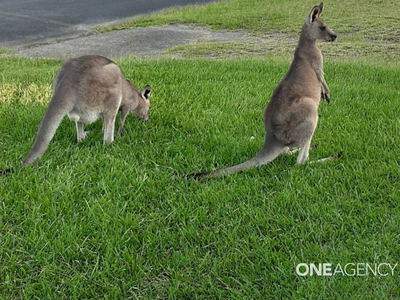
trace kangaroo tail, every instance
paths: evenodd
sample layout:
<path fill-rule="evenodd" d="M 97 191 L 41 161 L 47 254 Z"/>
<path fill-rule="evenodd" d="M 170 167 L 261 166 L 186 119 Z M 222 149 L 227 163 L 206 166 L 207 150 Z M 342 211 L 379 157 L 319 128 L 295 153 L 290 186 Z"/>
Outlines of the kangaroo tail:
<path fill-rule="evenodd" d="M 205 177 L 217 177 L 223 175 L 227 175 L 235 173 L 240 171 L 245 170 L 257 165 L 262 165 L 261 161 L 256 157 L 253 158 L 243 163 L 230 167 L 223 169 L 217 170 L 210 172 L 204 172 L 195 174 L 191 174 L 187 176 L 188 180 L 190 178 L 199 179 Z"/>
<path fill-rule="evenodd" d="M 50 102 L 43 119 L 41 123 L 34 143 L 29 153 L 22 162 L 25 164 L 32 164 L 44 154 L 58 127 L 66 113 L 72 109 L 63 103 L 60 103 L 60 101 L 55 101 L 57 96 L 56 93 Z"/>
<path fill-rule="evenodd" d="M 195 174 L 191 174 L 187 176 L 188 180 L 190 178 L 198 179 L 204 177 L 215 177 L 223 175 L 227 175 L 231 174 L 251 168 L 255 166 L 260 166 L 265 165 L 272 161 L 283 152 L 284 148 L 280 146 L 275 146 L 266 142 L 263 147 L 255 157 L 247 161 L 237 165 L 223 169 L 218 170 L 210 172 L 199 173 Z"/>

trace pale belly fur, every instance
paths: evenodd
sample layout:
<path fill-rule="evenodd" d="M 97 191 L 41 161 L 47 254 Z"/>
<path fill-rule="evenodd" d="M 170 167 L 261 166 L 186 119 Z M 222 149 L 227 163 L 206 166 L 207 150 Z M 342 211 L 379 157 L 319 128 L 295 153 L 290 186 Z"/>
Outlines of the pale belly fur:
<path fill-rule="evenodd" d="M 78 121 L 88 124 L 92 123 L 98 119 L 100 115 L 100 112 L 91 110 L 92 111 L 83 111 L 85 112 L 73 110 L 68 113 L 68 116 L 71 121 L 79 122 Z"/>

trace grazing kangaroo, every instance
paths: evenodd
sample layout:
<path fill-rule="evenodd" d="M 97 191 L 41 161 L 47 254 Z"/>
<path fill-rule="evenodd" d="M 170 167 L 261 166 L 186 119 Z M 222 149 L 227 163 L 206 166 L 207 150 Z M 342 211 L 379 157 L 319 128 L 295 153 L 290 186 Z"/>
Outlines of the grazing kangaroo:
<path fill-rule="evenodd" d="M 293 61 L 286 75 L 275 90 L 264 114 L 264 125 L 266 133 L 265 143 L 262 148 L 254 158 L 238 165 L 211 172 L 194 174 L 188 177 L 212 177 L 227 174 L 231 174 L 251 167 L 264 165 L 272 161 L 283 153 L 294 153 L 289 150 L 300 147 L 297 163 L 303 164 L 308 160 L 310 145 L 318 120 L 318 108 L 321 98 L 330 103 L 330 92 L 324 78 L 323 67 L 323 58 L 320 50 L 316 44 L 316 40 L 332 41 L 336 40 L 337 36 L 320 17 L 323 10 L 323 2 L 318 6 L 314 6 L 302 29 L 298 45 L 295 52 Z"/>
<path fill-rule="evenodd" d="M 54 93 L 39 128 L 37 136 L 32 148 L 22 163 L 31 164 L 42 156 L 46 150 L 64 116 L 67 114 L 70 120 L 76 122 L 77 137 L 78 143 L 86 137 L 83 127 L 84 123 L 89 124 L 95 121 L 101 116 L 103 121 L 104 142 L 113 142 L 115 122 L 117 113 L 121 110 L 119 133 L 121 132 L 126 118 L 129 112 L 133 112 L 138 117 L 145 121 L 149 119 L 150 104 L 149 99 L 151 89 L 148 84 L 141 93 L 124 75 L 118 66 L 110 59 L 100 56 L 82 56 L 66 62 L 58 73 L 53 84 Z"/>

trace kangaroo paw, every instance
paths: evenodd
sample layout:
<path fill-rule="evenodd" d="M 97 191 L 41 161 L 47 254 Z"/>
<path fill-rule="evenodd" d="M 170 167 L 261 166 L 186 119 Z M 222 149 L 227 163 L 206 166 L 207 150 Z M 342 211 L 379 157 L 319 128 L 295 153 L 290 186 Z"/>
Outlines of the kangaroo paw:
<path fill-rule="evenodd" d="M 341 158 L 344 154 L 344 151 L 340 151 L 337 155 L 336 153 L 336 159 L 337 159 Z"/>
<path fill-rule="evenodd" d="M 341 151 L 340 152 L 333 156 L 328 157 L 316 160 L 317 161 L 311 161 L 310 164 L 316 163 L 327 162 L 325 161 L 330 161 L 338 159 L 342 157 L 344 153 L 345 152 Z"/>
<path fill-rule="evenodd" d="M 0 171 L 0 176 L 6 175 L 14 172 L 14 169 L 12 168 L 7 168 L 9 169 L 1 170 Z"/>
<path fill-rule="evenodd" d="M 323 92 L 321 94 L 321 99 L 326 101 L 328 105 L 329 103 L 330 105 L 330 95 Z"/>
<path fill-rule="evenodd" d="M 210 172 L 202 172 L 204 173 L 199 173 L 191 174 L 187 175 L 186 178 L 188 180 L 192 179 L 197 180 L 201 179 L 199 178 L 207 177 L 208 174 L 210 174 Z"/>

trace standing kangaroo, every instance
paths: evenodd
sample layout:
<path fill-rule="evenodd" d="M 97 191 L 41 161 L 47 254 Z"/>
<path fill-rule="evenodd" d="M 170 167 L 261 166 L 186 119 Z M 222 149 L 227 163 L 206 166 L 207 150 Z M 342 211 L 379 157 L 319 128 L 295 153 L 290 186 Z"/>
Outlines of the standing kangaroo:
<path fill-rule="evenodd" d="M 149 97 L 151 89 L 149 85 L 141 92 L 126 78 L 120 69 L 113 61 L 101 56 L 82 56 L 66 62 L 58 73 L 53 84 L 54 93 L 39 128 L 37 136 L 32 148 L 22 163 L 31 164 L 41 157 L 46 150 L 64 116 L 67 114 L 70 120 L 76 122 L 77 137 L 78 143 L 86 137 L 83 127 L 84 123 L 89 124 L 95 121 L 101 116 L 103 121 L 104 142 L 113 142 L 115 122 L 117 113 L 121 110 L 119 133 L 121 132 L 128 113 L 132 112 L 137 116 L 145 121 L 149 120 L 149 112 L 150 106 Z"/>
<path fill-rule="evenodd" d="M 316 44 L 316 40 L 333 41 L 338 37 L 320 17 L 323 10 L 323 2 L 318 6 L 314 6 L 302 29 L 298 45 L 295 52 L 293 61 L 286 75 L 275 90 L 264 114 L 264 125 L 266 133 L 265 143 L 262 148 L 254 158 L 240 164 L 227 168 L 206 173 L 200 173 L 190 176 L 195 178 L 204 177 L 212 177 L 227 174 L 231 174 L 251 167 L 264 165 L 272 161 L 283 153 L 292 153 L 290 149 L 300 147 L 297 163 L 303 164 L 308 160 L 310 145 L 318 120 L 318 108 L 321 98 L 330 103 L 330 92 L 324 78 L 322 53 Z"/>

